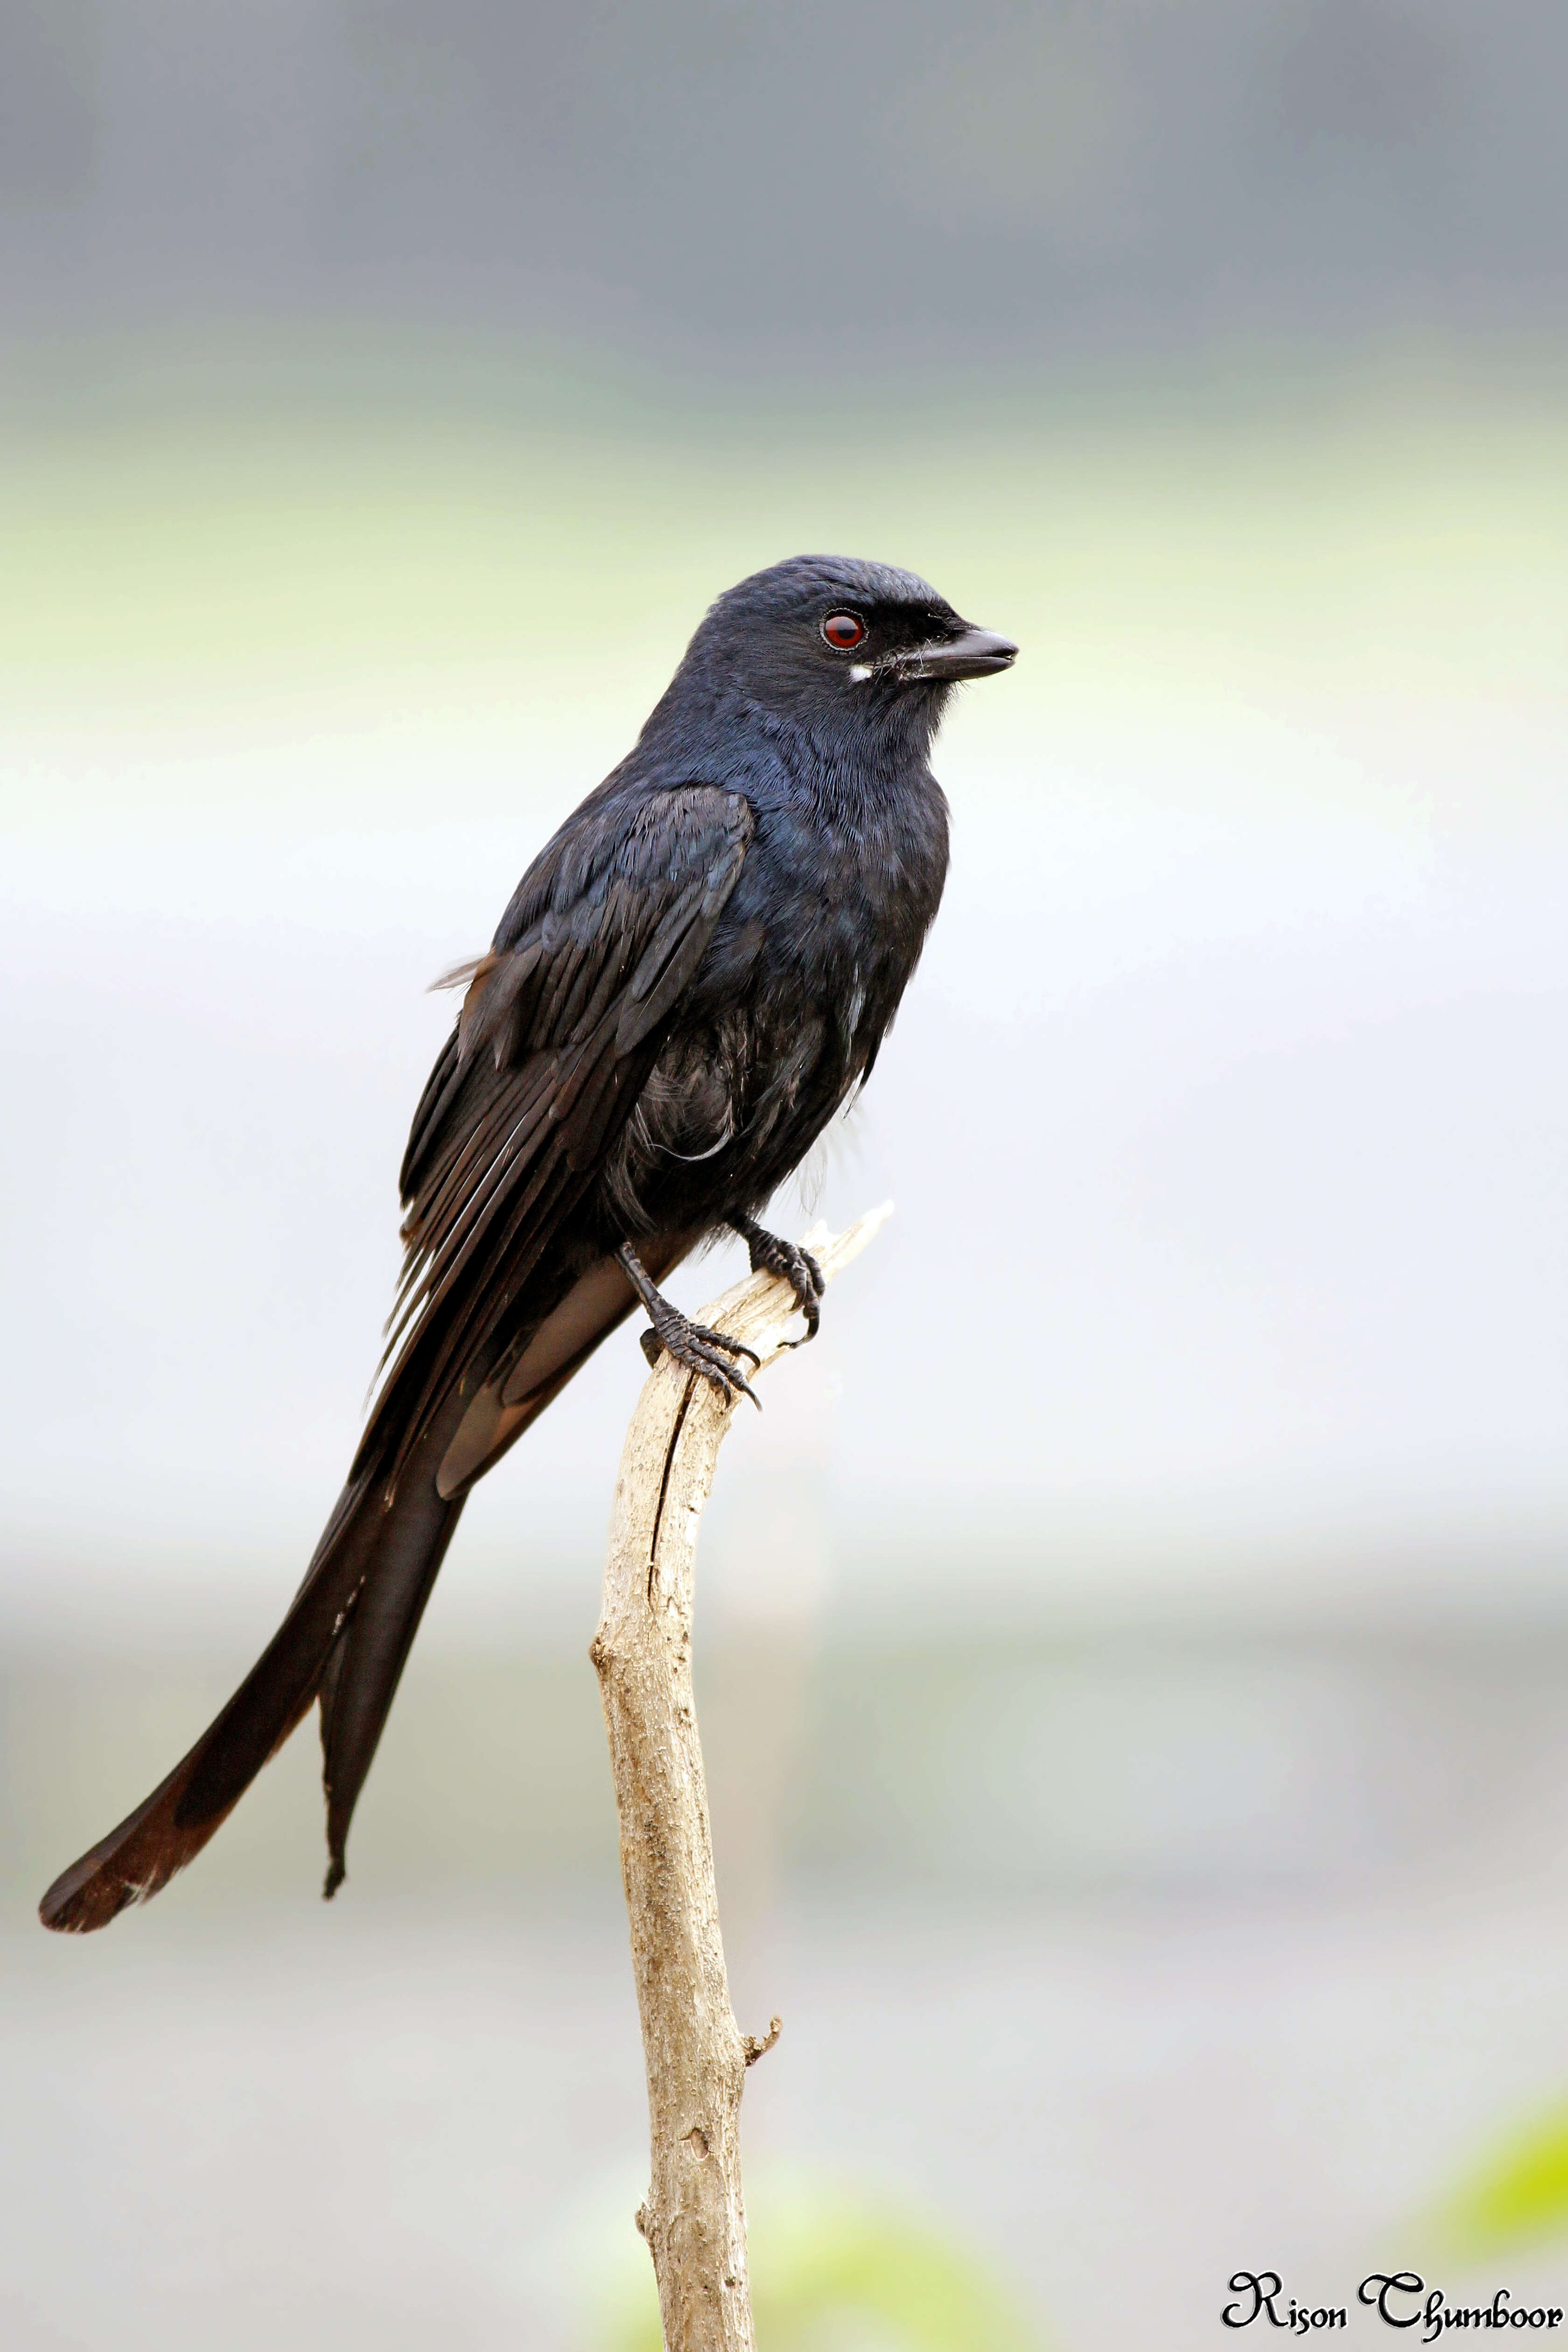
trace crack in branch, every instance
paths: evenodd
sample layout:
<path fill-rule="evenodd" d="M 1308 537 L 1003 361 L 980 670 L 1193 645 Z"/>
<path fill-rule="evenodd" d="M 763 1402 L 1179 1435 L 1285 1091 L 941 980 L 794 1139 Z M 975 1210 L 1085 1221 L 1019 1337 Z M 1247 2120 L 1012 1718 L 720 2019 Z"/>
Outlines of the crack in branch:
<path fill-rule="evenodd" d="M 662 1518 L 677 1450 L 695 1389 L 697 1375 L 691 1372 L 689 1377 L 673 1427 L 664 1465 L 658 1502 L 652 1524 L 647 1577 L 647 1601 L 651 1610 Z"/>

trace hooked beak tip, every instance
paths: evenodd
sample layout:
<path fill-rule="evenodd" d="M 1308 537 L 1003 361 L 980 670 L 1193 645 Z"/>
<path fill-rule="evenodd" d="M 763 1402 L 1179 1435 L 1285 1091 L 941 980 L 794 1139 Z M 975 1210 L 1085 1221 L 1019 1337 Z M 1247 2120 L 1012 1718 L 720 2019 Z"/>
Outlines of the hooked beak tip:
<path fill-rule="evenodd" d="M 956 637 L 914 649 L 900 664 L 900 674 L 910 681 L 925 680 L 948 683 L 999 674 L 1011 667 L 1020 649 L 1016 643 L 995 633 L 968 626 Z"/>

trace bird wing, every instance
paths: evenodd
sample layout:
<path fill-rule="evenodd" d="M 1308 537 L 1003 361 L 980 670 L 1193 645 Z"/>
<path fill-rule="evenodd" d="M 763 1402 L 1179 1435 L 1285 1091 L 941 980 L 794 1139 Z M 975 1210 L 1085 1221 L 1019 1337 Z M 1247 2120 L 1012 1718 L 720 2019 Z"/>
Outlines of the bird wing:
<path fill-rule="evenodd" d="M 482 1362 L 487 1372 L 529 1328 L 528 1284 L 564 1218 L 595 1181 L 608 1146 L 634 1106 L 738 877 L 752 831 L 751 807 L 738 792 L 696 784 L 650 795 L 574 840 L 571 828 L 546 852 L 538 886 L 519 890 L 524 919 L 503 928 L 504 943 L 473 966 L 460 1017 L 416 1109 L 403 1170 L 405 1263 L 389 1332 L 384 1375 L 354 1470 L 400 1459 L 468 1367 Z"/>

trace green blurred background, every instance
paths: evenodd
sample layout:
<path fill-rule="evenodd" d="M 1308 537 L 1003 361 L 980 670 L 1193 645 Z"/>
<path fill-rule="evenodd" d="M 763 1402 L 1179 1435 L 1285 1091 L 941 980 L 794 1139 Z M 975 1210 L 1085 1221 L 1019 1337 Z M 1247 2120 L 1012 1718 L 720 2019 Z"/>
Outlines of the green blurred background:
<path fill-rule="evenodd" d="M 1198 0 L 1194 5 L 579 8 L 404 0 L 0 0 L 0 966 L 7 1257 L 3 1396 L 0 2326 L 8 2347 L 630 2346 L 645 2340 L 642 2077 L 589 1639 L 616 1454 L 643 1366 L 629 1339 L 593 1365 L 468 1513 L 364 1799 L 344 1895 L 324 1912 L 314 1744 L 301 1732 L 188 1879 L 103 1939 L 61 1947 L 31 1924 L 41 1885 L 166 1769 L 270 1631 L 338 1486 L 396 1265 L 393 1177 L 408 1112 L 451 1012 L 426 982 L 479 947 L 546 831 L 624 751 L 712 593 L 785 552 L 830 547 L 908 563 L 1026 649 L 1016 674 L 957 703 L 940 746 L 956 848 L 945 909 L 870 1093 L 777 1216 L 842 1223 L 889 1193 L 900 1213 L 731 1444 L 703 1541 L 699 1675 L 738 2014 L 786 2021 L 745 2106 L 764 2347 L 1210 2345 L 1232 2271 L 1269 2265 L 1314 2305 L 1430 2244 L 1445 2284 L 1563 2285 L 1550 2178 L 1568 2060 L 1563 1047 L 1568 474 L 1561 16 L 1525 1 Z M 723 1257 L 680 1277 L 689 1303 L 730 1278 Z M 1463 2226 L 1464 2198 L 1536 2231 Z"/>

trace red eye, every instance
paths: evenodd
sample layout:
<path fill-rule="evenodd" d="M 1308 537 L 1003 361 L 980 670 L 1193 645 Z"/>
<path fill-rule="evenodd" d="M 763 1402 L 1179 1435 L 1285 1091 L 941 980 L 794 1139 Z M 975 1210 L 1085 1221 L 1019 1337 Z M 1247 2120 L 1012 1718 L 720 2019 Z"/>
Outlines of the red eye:
<path fill-rule="evenodd" d="M 858 616 L 848 613 L 836 613 L 826 617 L 821 625 L 821 633 L 826 642 L 837 651 L 853 650 L 862 643 L 867 635 L 867 625 Z"/>

